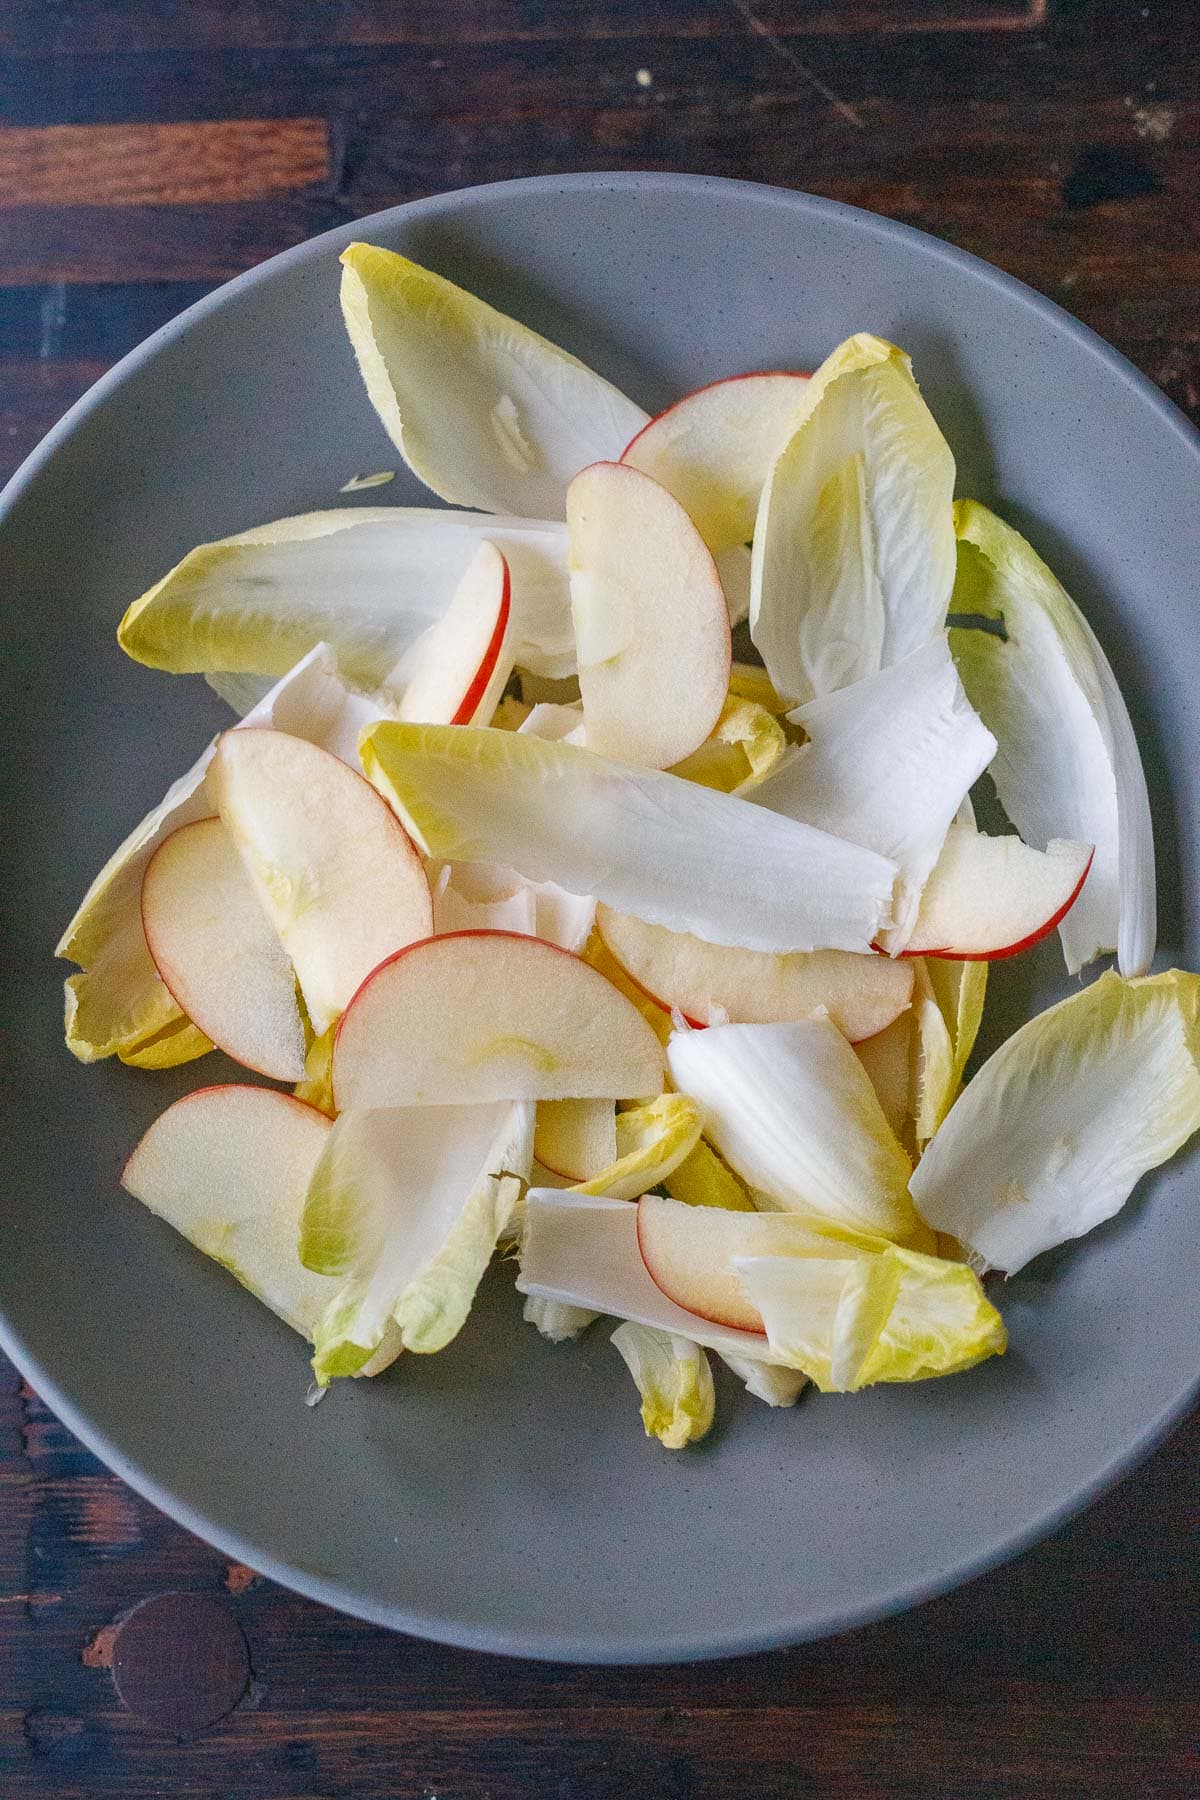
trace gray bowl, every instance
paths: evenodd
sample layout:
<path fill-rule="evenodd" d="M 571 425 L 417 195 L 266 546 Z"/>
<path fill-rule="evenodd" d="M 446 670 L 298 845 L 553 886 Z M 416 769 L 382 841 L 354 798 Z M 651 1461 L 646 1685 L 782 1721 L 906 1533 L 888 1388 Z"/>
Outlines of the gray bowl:
<path fill-rule="evenodd" d="M 826 200 L 697 178 L 621 175 L 513 182 L 404 206 L 279 256 L 189 310 L 98 383 L 31 457 L 5 494 L 0 542 L 10 695 L 3 715 L 15 801 L 4 854 L 11 1119 L 1 1203 L 0 1341 L 67 1425 L 137 1490 L 228 1554 L 313 1597 L 386 1625 L 464 1645 L 541 1657 L 613 1661 L 699 1657 L 789 1643 L 851 1626 L 951 1586 L 1045 1533 L 1145 1454 L 1187 1404 L 1200 1372 L 1195 1300 L 1200 1241 L 1196 1162 L 1182 1158 L 1085 1243 L 1040 1259 L 999 1294 L 1013 1340 L 1007 1357 L 950 1380 L 822 1399 L 779 1414 L 721 1385 L 718 1429 L 699 1450 L 672 1455 L 643 1440 L 633 1386 L 599 1326 L 577 1347 L 552 1348 L 521 1323 L 510 1272 L 494 1270 L 462 1338 L 437 1358 L 408 1357 L 380 1382 L 345 1384 L 310 1411 L 304 1350 L 292 1333 L 118 1188 L 120 1162 L 152 1117 L 183 1090 L 238 1074 L 216 1058 L 162 1075 L 75 1063 L 62 1047 L 56 937 L 94 870 L 226 716 L 201 683 L 149 673 L 121 657 L 113 633 L 125 604 L 193 544 L 279 515 L 331 505 L 346 477 L 397 462 L 366 400 L 338 317 L 336 256 L 353 236 L 400 247 L 565 343 L 651 408 L 724 372 L 813 365 L 852 329 L 871 329 L 905 345 L 960 462 L 960 490 L 997 505 L 1035 541 L 1088 611 L 1124 682 L 1147 758 L 1159 838 L 1163 962 L 1197 963 L 1200 443 L 1162 395 L 1091 333 L 1030 290 L 931 238 Z M 1055 944 L 996 970 L 990 1038 L 1066 990 Z M 370 501 L 424 498 L 405 475 Z"/>

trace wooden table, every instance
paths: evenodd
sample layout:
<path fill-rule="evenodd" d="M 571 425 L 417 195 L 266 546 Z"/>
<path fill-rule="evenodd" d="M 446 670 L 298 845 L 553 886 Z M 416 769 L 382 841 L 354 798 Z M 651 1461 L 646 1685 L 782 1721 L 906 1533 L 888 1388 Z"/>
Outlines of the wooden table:
<path fill-rule="evenodd" d="M 398 201 L 462 184 L 582 168 L 664 168 L 744 176 L 828 194 L 909 221 L 977 252 L 1070 306 L 1200 419 L 1200 8 L 1185 0 L 612 0 L 0 0 L 0 473 L 7 474 L 74 398 L 123 352 L 214 284 L 314 232 Z M 23 1796 L 385 1797 L 389 1800 L 769 1800 L 776 1797 L 1191 1796 L 1200 1791 L 1196 1654 L 1196 1419 L 1106 1501 L 1020 1561 L 908 1616 L 800 1651 L 693 1668 L 615 1671 L 539 1667 L 433 1648 L 336 1617 L 228 1563 L 138 1500 L 76 1444 L 8 1367 L 0 1368 L 0 1794 Z M 119 1624 L 141 1601 L 170 1593 L 124 1630 Z"/>

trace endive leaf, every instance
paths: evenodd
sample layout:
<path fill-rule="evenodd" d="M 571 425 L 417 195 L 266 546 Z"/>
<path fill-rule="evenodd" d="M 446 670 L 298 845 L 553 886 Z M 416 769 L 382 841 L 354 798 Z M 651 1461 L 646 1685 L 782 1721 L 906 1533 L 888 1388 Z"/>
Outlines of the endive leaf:
<path fill-rule="evenodd" d="M 906 1189 L 912 1165 L 887 1123 L 871 1083 L 856 1054 L 826 1016 L 769 1026 L 733 1024 L 675 1033 L 668 1044 L 668 1062 L 675 1087 L 699 1102 L 704 1114 L 705 1134 L 741 1179 L 779 1208 L 821 1218 L 835 1225 L 904 1239 L 918 1224 Z"/>
<path fill-rule="evenodd" d="M 735 1257 L 733 1265 L 764 1321 L 769 1346 L 778 1360 L 804 1371 L 823 1392 L 854 1391 L 877 1382 L 913 1381 L 957 1372 L 1005 1349 L 1007 1336 L 1000 1316 L 984 1295 L 977 1276 L 967 1267 L 891 1245 L 842 1260 L 803 1256 Z"/>
<path fill-rule="evenodd" d="M 523 1317 L 526 1322 L 535 1326 L 539 1333 L 553 1343 L 573 1341 L 600 1315 L 594 1311 L 554 1300 L 528 1296 L 524 1300 Z"/>
<path fill-rule="evenodd" d="M 722 1354 L 721 1359 L 736 1377 L 743 1382 L 748 1393 L 774 1408 L 788 1408 L 795 1404 L 809 1379 L 802 1371 L 765 1363 L 755 1363 L 745 1358 L 729 1354 Z"/>
<path fill-rule="evenodd" d="M 391 251 L 357 242 L 343 252 L 342 310 L 367 391 L 386 430 L 416 476 L 452 504 L 537 518 L 564 518 L 566 485 L 580 469 L 597 460 L 618 460 L 630 438 L 648 422 L 648 415 L 587 366 L 528 328 L 436 274 Z"/>
<path fill-rule="evenodd" d="M 484 1271 L 516 1208 L 532 1159 L 533 1105 L 506 1102 L 484 1107 L 401 1108 L 347 1111 L 336 1120 L 310 1182 L 300 1228 L 299 1255 L 305 1267 L 345 1281 L 316 1324 L 314 1370 L 319 1383 L 354 1372 L 367 1362 L 393 1321 L 404 1348 L 428 1354 L 444 1348 L 462 1327 Z"/>
<path fill-rule="evenodd" d="M 912 1196 L 923 1218 L 995 1267 L 1013 1273 L 1042 1251 L 1088 1231 L 1120 1210 L 1141 1175 L 1169 1159 L 1200 1126 L 1200 976 L 1174 971 L 1130 981 L 1111 973 L 1025 1024 L 977 1071 L 928 1147 L 911 1181 Z"/>
<path fill-rule="evenodd" d="M 662 1185 L 671 1197 L 689 1205 L 714 1207 L 722 1210 L 751 1212 L 755 1210 L 754 1203 L 747 1189 L 711 1146 L 701 1137 L 687 1157 L 663 1178 Z"/>
<path fill-rule="evenodd" d="M 1059 927 L 1068 969 L 1072 974 L 1106 950 L 1117 949 L 1121 973 L 1132 976 L 1148 971 L 1156 942 L 1156 887 L 1152 822 L 1143 769 L 1129 716 L 1110 664 L 1084 616 L 1031 546 L 1014 530 L 975 501 L 960 501 L 955 508 L 960 562 L 954 609 L 1003 619 L 1005 637 L 983 630 L 955 629 L 950 640 L 968 693 L 1000 744 L 991 772 L 1002 806 L 1024 840 L 1043 850 L 1051 839 L 1066 837 L 1096 845 L 1092 866 L 1081 894 Z"/>
<path fill-rule="evenodd" d="M 595 897 L 646 920 L 729 944 L 777 951 L 831 946 L 865 951 L 888 918 L 894 866 L 882 857 L 729 796 L 704 789 L 666 773 L 630 767 L 571 745 L 485 728 L 420 726 L 387 722 L 365 733 L 360 748 L 365 769 L 428 855 L 460 861 L 510 860 L 526 877 Z"/>
<path fill-rule="evenodd" d="M 960 1089 L 964 1072 L 982 1019 L 988 962 L 930 958 L 913 958 L 914 982 L 913 1016 L 917 1034 L 917 1051 L 915 1123 L 917 1142 L 923 1146 L 938 1129 Z"/>
<path fill-rule="evenodd" d="M 681 1094 L 663 1094 L 643 1105 L 616 1114 L 617 1161 L 588 1180 L 574 1185 L 570 1191 L 631 1201 L 664 1181 L 689 1156 L 700 1138 L 701 1114 L 695 1103 Z"/>
<path fill-rule="evenodd" d="M 670 771 L 677 776 L 726 793 L 738 792 L 757 785 L 772 772 L 787 750 L 787 739 L 777 719 L 763 705 L 730 693 L 710 737 Z"/>
<path fill-rule="evenodd" d="M 539 1188 L 526 1195 L 518 1288 L 520 1293 L 614 1316 L 687 1338 L 707 1348 L 756 1361 L 775 1361 L 762 1335 L 705 1321 L 670 1301 L 649 1275 L 637 1246 L 637 1207 L 627 1202 Z"/>
<path fill-rule="evenodd" d="M 761 496 L 754 536 L 750 616 L 751 634 L 777 690 L 794 702 L 810 700 L 902 660 L 942 630 L 954 581 L 955 551 L 951 505 L 955 471 L 953 457 L 914 382 L 909 357 L 881 339 L 861 333 L 840 345 L 810 379 L 805 419 L 778 456 Z"/>
<path fill-rule="evenodd" d="M 646 1436 L 656 1438 L 667 1448 L 678 1449 L 707 1435 L 715 1415 L 715 1389 L 705 1350 L 691 1340 L 628 1321 L 612 1333 L 611 1341 L 628 1368 L 641 1395 L 641 1415 Z"/>
<path fill-rule="evenodd" d="M 196 548 L 128 608 L 117 633 L 121 645 L 134 660 L 177 673 L 282 675 L 318 642 L 329 642 L 347 679 L 369 689 L 381 684 L 403 654 L 444 612 L 482 538 L 491 539 L 504 556 L 511 574 L 512 636 L 516 661 L 550 677 L 571 674 L 575 659 L 566 563 L 565 524 L 431 508 L 360 507 L 288 517 Z M 238 710 L 245 690 L 233 690 L 230 700 Z"/>
<path fill-rule="evenodd" d="M 433 899 L 435 932 L 440 935 L 467 930 L 505 930 L 541 937 L 575 953 L 580 952 L 591 934 L 595 912 L 595 902 L 566 892 L 552 883 L 530 882 L 505 864 L 482 862 L 451 862 L 430 866 L 430 882 Z"/>
<path fill-rule="evenodd" d="M 751 794 L 754 802 L 885 855 L 900 868 L 892 927 L 880 941 L 893 954 L 903 949 L 915 923 L 922 890 L 966 794 L 994 756 L 997 743 L 968 702 L 943 632 L 891 666 L 796 710 L 789 716 L 804 727 L 809 739 Z"/>
<path fill-rule="evenodd" d="M 156 848 L 174 829 L 217 812 L 205 790 L 205 776 L 215 747 L 211 744 L 115 852 L 92 883 L 56 949 L 56 954 L 80 964 L 83 971 L 66 982 L 66 1042 L 79 1060 L 90 1061 L 116 1054 L 126 1060 L 140 1060 L 154 1039 L 164 1050 L 168 1033 L 180 1062 L 211 1047 L 199 1033 L 183 1034 L 184 1018 L 157 974 L 142 932 L 140 901 L 143 873 Z M 320 644 L 301 661 L 244 720 L 245 726 L 270 725 L 356 761 L 356 735 L 367 723 L 382 716 L 379 706 L 346 690 L 328 647 Z"/>

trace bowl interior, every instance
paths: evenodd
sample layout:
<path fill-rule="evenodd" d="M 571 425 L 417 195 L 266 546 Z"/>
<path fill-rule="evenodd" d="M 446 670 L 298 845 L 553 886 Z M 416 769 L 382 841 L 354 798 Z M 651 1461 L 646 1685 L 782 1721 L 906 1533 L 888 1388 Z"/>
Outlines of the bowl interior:
<path fill-rule="evenodd" d="M 290 1332 L 118 1188 L 121 1161 L 152 1117 L 182 1091 L 239 1074 L 218 1059 L 157 1076 L 106 1063 L 84 1070 L 62 1049 L 56 936 L 95 869 L 227 716 L 201 682 L 153 674 L 124 660 L 113 635 L 124 605 L 192 545 L 283 514 L 336 505 L 345 479 L 399 462 L 366 401 L 339 318 L 337 254 L 353 235 L 404 249 L 574 349 L 651 409 L 719 374 L 755 367 L 811 367 L 849 331 L 869 328 L 904 345 L 959 461 L 959 490 L 994 504 L 1032 539 L 1087 610 L 1123 681 L 1146 756 L 1159 841 L 1162 963 L 1196 962 L 1200 652 L 1193 598 L 1200 548 L 1198 440 L 1145 382 L 1080 326 L 1024 288 L 924 236 L 823 201 L 702 179 L 617 176 L 507 184 L 402 208 L 288 254 L 192 309 L 93 391 L 11 486 L 0 541 L 0 590 L 7 596 L 8 752 L 15 794 L 2 875 L 9 921 L 10 1162 L 0 1198 L 3 1338 L 48 1400 L 120 1473 L 187 1524 L 265 1573 L 381 1622 L 469 1645 L 600 1660 L 700 1655 L 778 1643 L 838 1628 L 951 1583 L 1036 1534 L 1154 1440 L 1197 1379 L 1194 1285 L 1200 1242 L 1195 1159 L 1181 1158 L 1084 1245 L 1041 1258 L 998 1295 L 1012 1336 L 1008 1356 L 951 1381 L 805 1401 L 778 1415 L 719 1380 L 719 1427 L 699 1450 L 674 1456 L 643 1440 L 634 1390 L 601 1325 L 575 1347 L 553 1348 L 521 1324 L 510 1272 L 496 1268 L 461 1339 L 438 1358 L 406 1357 L 383 1381 L 345 1385 L 309 1410 L 305 1350 Z M 1068 988 L 1055 942 L 994 972 L 988 1042 Z M 427 502 L 406 472 L 367 501 Z"/>

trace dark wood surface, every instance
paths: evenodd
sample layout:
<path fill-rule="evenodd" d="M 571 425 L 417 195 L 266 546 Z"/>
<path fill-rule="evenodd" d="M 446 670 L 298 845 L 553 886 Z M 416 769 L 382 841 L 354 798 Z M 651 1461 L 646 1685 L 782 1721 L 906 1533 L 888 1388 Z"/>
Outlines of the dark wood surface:
<path fill-rule="evenodd" d="M 832 195 L 916 224 L 981 254 L 1069 306 L 1200 420 L 1200 6 L 1180 0 L 571 0 L 0 0 L 0 473 L 6 476 L 73 399 L 130 346 L 216 283 L 309 234 L 391 203 L 460 184 L 583 168 L 672 168 L 749 177 Z M 1200 1791 L 1196 1553 L 1200 1421 L 1192 1419 L 1142 1470 L 1052 1540 L 952 1596 L 822 1646 L 694 1668 L 614 1671 L 540 1667 L 428 1647 L 334 1616 L 225 1561 L 140 1501 L 73 1441 L 9 1367 L 0 1363 L 0 1794 L 5 1796 L 385 1797 L 389 1800 L 761 1800 L 804 1794 L 863 1797 L 1193 1796 Z"/>

